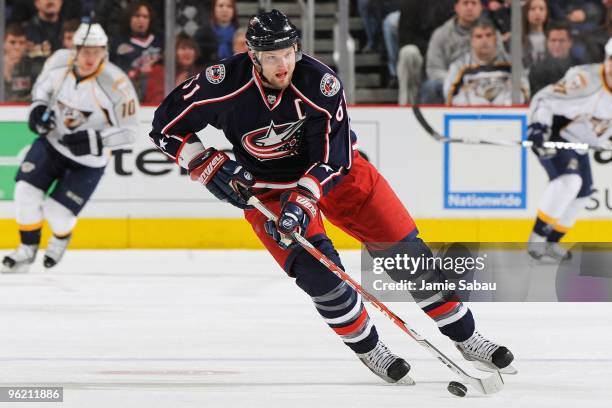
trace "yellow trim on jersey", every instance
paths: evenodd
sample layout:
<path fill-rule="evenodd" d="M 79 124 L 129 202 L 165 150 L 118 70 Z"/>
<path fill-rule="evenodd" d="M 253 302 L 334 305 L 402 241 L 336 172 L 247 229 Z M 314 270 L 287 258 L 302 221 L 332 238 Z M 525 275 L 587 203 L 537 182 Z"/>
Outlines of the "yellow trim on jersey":
<path fill-rule="evenodd" d="M 18 227 L 19 231 L 29 232 L 30 231 L 34 231 L 39 229 L 43 227 L 43 221 L 40 222 L 32 224 L 19 224 Z"/>
<path fill-rule="evenodd" d="M 131 248 L 174 249 L 178 248 L 199 249 L 262 249 L 263 247 L 247 222 L 240 219 L 100 219 L 83 218 L 79 220 L 69 248 L 82 249 L 120 249 Z M 418 219 L 417 223 L 421 238 L 428 242 L 526 242 L 534 222 L 530 219 Z M 607 219 L 579 220 L 563 240 L 569 242 L 609 242 L 612 235 L 612 219 Z M 7 233 L 0 234 L 0 248 L 15 248 L 19 243 L 19 236 L 16 223 L 11 219 L 0 219 L 0 230 Z M 338 249 L 357 249 L 361 246 L 357 241 L 330 224 L 326 223 L 327 232 Z M 43 247 L 50 235 L 49 228 L 43 228 Z"/>
<path fill-rule="evenodd" d="M 541 210 L 538 210 L 537 213 L 538 218 L 539 218 L 543 221 L 548 224 L 552 224 L 554 225 L 559 220 L 548 215 Z"/>
<path fill-rule="evenodd" d="M 553 230 L 558 231 L 556 232 L 564 233 L 564 234 L 570 231 L 571 227 L 568 227 L 557 224 L 558 225 L 554 225 Z"/>
<path fill-rule="evenodd" d="M 600 68 L 600 75 L 603 86 L 603 89 L 612 94 L 612 84 L 608 84 L 606 80 L 605 72 L 605 68 L 603 64 L 602 64 Z"/>

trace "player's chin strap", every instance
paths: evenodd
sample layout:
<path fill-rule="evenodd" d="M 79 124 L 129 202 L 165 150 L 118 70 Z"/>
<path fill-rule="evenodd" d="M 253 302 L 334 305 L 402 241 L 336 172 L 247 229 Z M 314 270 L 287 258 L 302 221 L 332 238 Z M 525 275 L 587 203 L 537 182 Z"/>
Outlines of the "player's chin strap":
<path fill-rule="evenodd" d="M 339 278 L 349 285 L 363 297 L 398 326 L 398 327 L 431 353 L 434 357 L 461 378 L 464 382 L 468 383 L 483 394 L 490 394 L 498 392 L 503 388 L 504 382 L 499 370 L 487 377 L 483 378 L 474 377 L 470 375 L 427 340 L 411 328 L 399 317 L 391 311 L 381 302 L 364 289 L 345 272 L 300 234 L 294 232 L 292 235 L 293 240 Z M 270 220 L 277 222 L 277 216 L 256 197 L 242 187 L 240 192 L 247 197 L 247 203 L 255 208 Z"/>

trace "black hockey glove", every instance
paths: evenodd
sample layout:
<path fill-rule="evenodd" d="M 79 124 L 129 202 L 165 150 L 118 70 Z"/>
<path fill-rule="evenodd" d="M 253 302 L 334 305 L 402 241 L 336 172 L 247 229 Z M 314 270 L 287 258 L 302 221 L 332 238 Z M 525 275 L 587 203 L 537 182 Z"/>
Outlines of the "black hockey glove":
<path fill-rule="evenodd" d="M 48 111 L 46 105 L 39 105 L 31 110 L 28 121 L 28 125 L 32 132 L 36 133 L 40 136 L 45 136 L 52 130 L 56 127 L 55 119 L 55 115 L 53 111 Z"/>
<path fill-rule="evenodd" d="M 317 216 L 318 210 L 316 199 L 308 192 L 299 188 L 286 191 L 280 196 L 281 208 L 280 215 L 276 223 L 272 221 L 267 221 L 264 225 L 266 232 L 284 249 L 292 248 L 298 245 L 290 236 L 295 232 L 304 236 L 311 220 Z"/>
<path fill-rule="evenodd" d="M 528 140 L 532 141 L 533 144 L 531 148 L 534 153 L 541 159 L 550 159 L 554 157 L 557 153 L 556 149 L 547 148 L 543 146 L 545 141 L 547 140 L 550 132 L 548 126 L 537 122 L 529 125 L 528 130 Z"/>
<path fill-rule="evenodd" d="M 235 161 L 231 160 L 225 153 L 220 152 L 213 148 L 209 148 L 191 160 L 188 167 L 189 175 L 192 180 L 201 182 L 218 199 L 229 203 L 241 209 L 253 208 L 247 204 L 247 198 L 241 193 L 240 189 L 248 188 L 253 186 L 255 182 L 252 174 Z"/>
<path fill-rule="evenodd" d="M 90 155 L 101 156 L 103 145 L 101 136 L 98 131 L 91 129 L 87 129 L 64 135 L 59 141 L 60 143 L 68 148 L 73 155 L 78 156 Z"/>

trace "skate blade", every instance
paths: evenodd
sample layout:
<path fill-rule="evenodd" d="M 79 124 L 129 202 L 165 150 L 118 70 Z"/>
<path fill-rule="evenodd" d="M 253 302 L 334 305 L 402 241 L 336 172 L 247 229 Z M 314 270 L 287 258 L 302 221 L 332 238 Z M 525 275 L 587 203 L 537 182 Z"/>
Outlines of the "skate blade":
<path fill-rule="evenodd" d="M 406 374 L 406 375 L 396 382 L 394 384 L 398 385 L 411 386 L 416 385 L 416 383 L 409 374 Z"/>
<path fill-rule="evenodd" d="M 498 371 L 503 374 L 510 375 L 514 375 L 518 374 L 518 370 L 511 365 L 509 365 L 501 369 L 499 369 L 492 364 L 488 364 L 478 361 L 472 361 L 472 363 L 476 369 L 486 372 L 496 372 Z"/>
<path fill-rule="evenodd" d="M 0 274 L 21 274 L 29 272 L 30 266 L 30 264 L 24 264 L 20 265 L 16 265 L 13 267 L 9 267 L 5 265 L 3 265 L 0 269 Z"/>

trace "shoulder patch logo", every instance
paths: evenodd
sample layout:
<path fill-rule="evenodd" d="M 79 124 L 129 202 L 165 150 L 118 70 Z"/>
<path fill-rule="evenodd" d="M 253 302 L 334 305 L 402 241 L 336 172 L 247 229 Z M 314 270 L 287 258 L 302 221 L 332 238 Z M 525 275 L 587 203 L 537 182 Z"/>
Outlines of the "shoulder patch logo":
<path fill-rule="evenodd" d="M 219 84 L 224 80 L 225 76 L 225 67 L 223 64 L 209 66 L 206 70 L 206 77 L 209 82 L 213 84 Z"/>
<path fill-rule="evenodd" d="M 340 82 L 336 77 L 328 73 L 326 73 L 323 77 L 320 84 L 320 89 L 323 95 L 328 96 L 326 97 L 331 97 L 337 94 L 341 87 Z"/>

